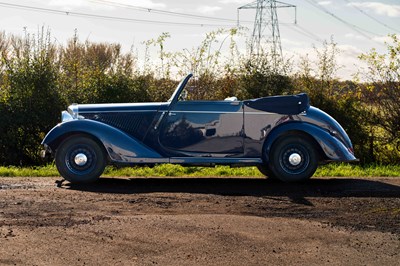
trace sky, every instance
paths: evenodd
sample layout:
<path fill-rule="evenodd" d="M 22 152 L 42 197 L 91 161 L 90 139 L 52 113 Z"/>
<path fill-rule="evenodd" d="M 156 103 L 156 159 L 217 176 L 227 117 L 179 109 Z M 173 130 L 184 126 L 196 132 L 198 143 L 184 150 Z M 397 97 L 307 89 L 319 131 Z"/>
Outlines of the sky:
<path fill-rule="evenodd" d="M 133 45 L 144 56 L 144 41 L 156 38 L 166 31 L 172 36 L 165 43 L 165 49 L 174 52 L 199 46 L 207 33 L 222 28 L 229 28 L 237 26 L 237 8 L 252 2 L 244 0 L 204 0 L 198 1 L 176 0 L 12 0 L 0 0 L 0 31 L 24 36 L 24 30 L 35 35 L 41 27 L 49 28 L 55 42 L 65 44 L 73 35 L 76 28 L 81 41 L 120 43 L 124 51 L 129 51 Z M 281 2 L 296 6 L 296 19 L 294 8 L 279 8 L 278 14 L 281 42 L 284 58 L 291 58 L 295 61 L 300 57 L 308 54 L 311 59 L 315 58 L 315 51 L 313 47 L 321 48 L 323 40 L 334 40 L 341 51 L 337 59 L 341 68 L 338 72 L 338 79 L 351 79 L 357 68 L 362 64 L 357 57 L 375 47 L 381 54 L 385 52 L 384 41 L 388 40 L 387 34 L 400 34 L 400 0 L 286 0 Z M 245 40 L 251 37 L 255 15 L 255 10 L 240 9 L 240 25 L 247 28 L 237 40 L 240 49 L 245 53 Z M 222 52 L 227 51 L 229 47 L 222 47 Z"/>

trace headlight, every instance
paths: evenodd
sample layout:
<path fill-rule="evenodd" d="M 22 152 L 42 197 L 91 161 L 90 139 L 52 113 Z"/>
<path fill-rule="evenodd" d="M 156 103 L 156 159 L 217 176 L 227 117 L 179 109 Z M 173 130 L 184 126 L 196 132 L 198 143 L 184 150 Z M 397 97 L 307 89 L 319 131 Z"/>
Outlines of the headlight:
<path fill-rule="evenodd" d="M 73 104 L 68 107 L 68 112 L 72 117 L 74 119 L 78 119 L 78 104 L 74 104 L 76 103 Z"/>
<path fill-rule="evenodd" d="M 67 109 L 67 111 L 62 111 L 61 117 L 61 121 L 64 122 L 65 122 L 80 118 L 79 117 L 78 112 L 78 104 L 71 104 Z"/>
<path fill-rule="evenodd" d="M 74 119 L 72 115 L 68 112 L 66 111 L 62 111 L 61 118 L 61 120 L 62 122 L 66 122 Z"/>

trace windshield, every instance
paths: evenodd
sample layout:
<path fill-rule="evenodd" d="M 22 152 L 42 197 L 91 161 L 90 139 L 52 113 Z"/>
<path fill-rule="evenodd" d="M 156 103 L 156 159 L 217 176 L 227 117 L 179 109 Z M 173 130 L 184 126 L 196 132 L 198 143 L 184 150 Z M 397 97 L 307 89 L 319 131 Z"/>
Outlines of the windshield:
<path fill-rule="evenodd" d="M 168 103 L 172 102 L 172 100 L 176 97 L 179 92 L 180 94 L 180 89 L 183 84 L 187 78 L 186 76 L 185 78 L 183 78 L 177 86 L 174 92 L 170 98 L 167 102 L 170 102 Z"/>

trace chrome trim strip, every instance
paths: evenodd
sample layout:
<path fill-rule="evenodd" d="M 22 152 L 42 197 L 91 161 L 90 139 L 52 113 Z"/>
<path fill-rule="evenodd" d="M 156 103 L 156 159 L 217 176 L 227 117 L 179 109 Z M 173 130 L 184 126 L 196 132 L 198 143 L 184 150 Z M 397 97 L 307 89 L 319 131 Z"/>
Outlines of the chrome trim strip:
<path fill-rule="evenodd" d="M 103 111 L 82 111 L 78 112 L 81 114 L 96 113 L 127 113 L 144 112 L 156 112 L 159 110 L 105 110 Z"/>
<path fill-rule="evenodd" d="M 171 113 L 199 113 L 216 114 L 243 114 L 243 112 L 241 111 L 236 112 L 220 111 L 222 112 L 216 111 L 173 111 L 172 109 Z M 255 115 L 274 115 L 278 113 L 262 112 L 246 112 L 245 110 L 244 114 Z"/>
<path fill-rule="evenodd" d="M 222 112 L 216 111 L 177 111 L 171 110 L 171 113 L 199 113 L 216 114 L 241 114 L 242 116 L 243 112 L 241 111 L 236 112 L 220 111 Z"/>
<path fill-rule="evenodd" d="M 159 110 L 114 110 L 110 111 L 109 110 L 105 111 L 80 111 L 79 114 L 98 113 L 127 113 L 146 112 L 156 112 Z M 170 112 L 175 113 L 199 113 L 218 114 L 243 114 L 243 112 L 242 111 L 235 112 L 221 111 L 222 112 L 216 111 L 173 111 L 173 110 Z M 248 112 L 244 111 L 245 114 L 254 115 L 271 115 L 276 114 L 278 113 L 262 112 Z"/>
<path fill-rule="evenodd" d="M 264 112 L 245 112 L 247 111 L 243 112 L 246 114 L 253 115 L 275 115 L 279 113 Z"/>

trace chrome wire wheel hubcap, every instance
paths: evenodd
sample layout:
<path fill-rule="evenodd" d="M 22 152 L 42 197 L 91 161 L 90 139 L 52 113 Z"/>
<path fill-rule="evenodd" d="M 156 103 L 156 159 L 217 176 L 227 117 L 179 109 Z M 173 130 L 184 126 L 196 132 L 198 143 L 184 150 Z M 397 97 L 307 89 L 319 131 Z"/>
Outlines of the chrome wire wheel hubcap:
<path fill-rule="evenodd" d="M 86 155 L 82 153 L 78 153 L 78 155 L 77 153 L 74 159 L 75 164 L 79 166 L 83 166 L 87 163 L 88 159 Z"/>
<path fill-rule="evenodd" d="M 302 161 L 302 158 L 300 154 L 296 153 L 292 153 L 289 157 L 288 159 L 290 164 L 294 166 L 295 166 L 299 165 Z"/>
<path fill-rule="evenodd" d="M 306 149 L 302 146 L 301 145 L 297 145 L 291 144 L 293 145 L 289 145 L 283 149 L 280 155 L 280 164 L 283 170 L 284 171 L 289 174 L 293 175 L 297 175 L 303 173 L 307 168 L 310 162 L 310 158 L 308 153 Z"/>

